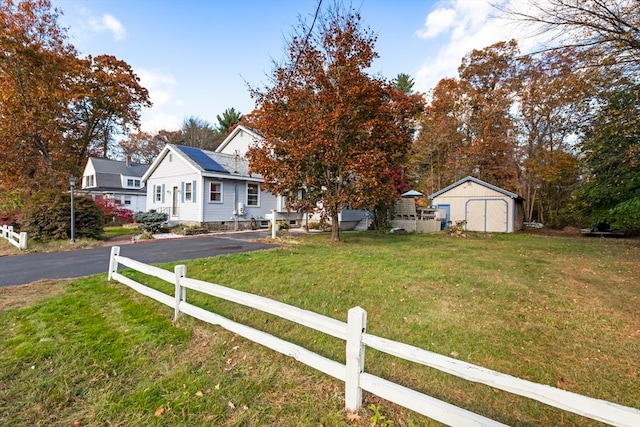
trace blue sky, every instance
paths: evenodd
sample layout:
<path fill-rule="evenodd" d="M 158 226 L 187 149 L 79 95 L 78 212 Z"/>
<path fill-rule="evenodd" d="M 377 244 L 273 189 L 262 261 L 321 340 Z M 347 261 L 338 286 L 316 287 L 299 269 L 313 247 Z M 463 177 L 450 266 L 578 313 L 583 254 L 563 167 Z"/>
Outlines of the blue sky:
<path fill-rule="evenodd" d="M 173 130 L 179 128 L 185 118 L 195 116 L 217 125 L 216 116 L 231 106 L 242 113 L 248 113 L 255 107 L 246 83 L 258 88 L 267 83 L 273 67 L 273 61 L 280 62 L 284 59 L 288 40 L 300 17 L 310 23 L 317 6 L 316 0 L 53 0 L 52 4 L 64 12 L 58 21 L 69 30 L 70 41 L 82 55 L 110 54 L 130 64 L 149 92 L 154 106 L 142 112 L 142 127 L 144 131 Z M 427 93 L 442 77 L 455 77 L 462 57 L 473 48 L 480 49 L 498 41 L 513 38 L 518 31 L 497 16 L 497 11 L 485 0 L 354 0 L 351 5 L 361 13 L 364 23 L 378 35 L 376 50 L 380 57 L 374 63 L 371 71 L 391 80 L 400 73 L 407 73 L 415 79 L 414 89 Z M 334 5 L 334 0 L 323 0 L 322 8 Z"/>

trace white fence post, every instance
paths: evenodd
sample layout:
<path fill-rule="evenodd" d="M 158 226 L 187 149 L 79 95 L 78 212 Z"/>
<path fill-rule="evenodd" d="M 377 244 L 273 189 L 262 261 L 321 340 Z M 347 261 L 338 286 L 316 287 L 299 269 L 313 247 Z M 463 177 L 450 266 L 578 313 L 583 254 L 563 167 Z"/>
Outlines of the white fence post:
<path fill-rule="evenodd" d="M 175 297 L 174 316 L 174 320 L 177 320 L 180 315 L 180 311 L 179 306 L 181 301 L 186 301 L 186 289 L 181 283 L 181 279 L 186 277 L 186 265 L 177 265 L 174 267 L 175 277 Z"/>
<path fill-rule="evenodd" d="M 271 235 L 272 239 L 276 239 L 277 235 L 276 224 L 277 226 L 276 215 L 276 210 L 271 210 L 272 216 L 271 222 L 272 220 Z"/>
<path fill-rule="evenodd" d="M 22 250 L 26 250 L 27 248 L 27 233 L 25 232 L 21 232 L 19 238 L 19 248 Z"/>
<path fill-rule="evenodd" d="M 112 246 L 111 251 L 109 263 L 108 280 L 112 280 L 112 274 L 117 272 L 118 264 L 118 263 L 114 257 L 119 256 L 120 252 L 120 247 L 118 246 Z"/>
<path fill-rule="evenodd" d="M 345 402 L 345 406 L 348 411 L 354 411 L 362 406 L 362 390 L 360 386 L 360 374 L 364 372 L 365 354 L 365 346 L 362 339 L 363 334 L 366 332 L 366 326 L 367 314 L 365 310 L 359 307 L 354 307 L 348 311 L 346 351 Z"/>

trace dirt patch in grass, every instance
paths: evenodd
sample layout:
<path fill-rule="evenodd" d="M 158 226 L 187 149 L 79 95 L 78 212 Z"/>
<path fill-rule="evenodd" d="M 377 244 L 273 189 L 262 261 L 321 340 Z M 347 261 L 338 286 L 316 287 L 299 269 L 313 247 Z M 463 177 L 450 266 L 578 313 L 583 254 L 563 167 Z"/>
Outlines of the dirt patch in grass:
<path fill-rule="evenodd" d="M 29 284 L 16 286 L 4 287 L 0 287 L 0 310 L 20 309 L 28 307 L 44 299 L 61 294 L 65 291 L 66 286 L 71 280 L 41 280 Z"/>

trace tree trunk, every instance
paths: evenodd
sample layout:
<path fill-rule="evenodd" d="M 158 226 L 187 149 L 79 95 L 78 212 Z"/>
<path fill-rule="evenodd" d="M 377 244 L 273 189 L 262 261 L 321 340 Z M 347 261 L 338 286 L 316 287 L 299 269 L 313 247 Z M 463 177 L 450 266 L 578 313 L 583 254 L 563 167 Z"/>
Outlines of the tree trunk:
<path fill-rule="evenodd" d="M 331 238 L 332 242 L 338 242 L 340 241 L 339 226 L 338 213 L 336 212 L 331 214 L 331 224 L 332 234 Z"/>

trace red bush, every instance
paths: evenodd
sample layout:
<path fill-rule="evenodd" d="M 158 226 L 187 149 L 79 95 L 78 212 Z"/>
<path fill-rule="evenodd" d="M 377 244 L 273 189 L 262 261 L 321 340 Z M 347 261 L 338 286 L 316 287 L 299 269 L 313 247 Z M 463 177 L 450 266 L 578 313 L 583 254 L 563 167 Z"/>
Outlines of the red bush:
<path fill-rule="evenodd" d="M 133 222 L 133 212 L 130 210 L 125 208 L 120 201 L 107 198 L 96 198 L 95 203 L 103 213 L 105 222 L 107 224 L 119 223 L 120 224 Z"/>

